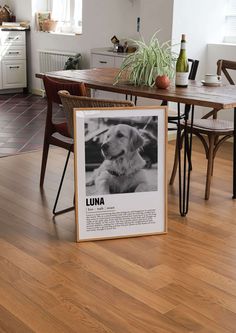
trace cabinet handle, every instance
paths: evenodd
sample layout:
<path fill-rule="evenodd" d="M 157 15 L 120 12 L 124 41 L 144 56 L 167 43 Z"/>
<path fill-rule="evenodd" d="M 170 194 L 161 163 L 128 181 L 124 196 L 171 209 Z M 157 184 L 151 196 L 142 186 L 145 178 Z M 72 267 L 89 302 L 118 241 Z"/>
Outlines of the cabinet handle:
<path fill-rule="evenodd" d="M 8 40 L 15 40 L 13 39 L 17 40 L 20 38 L 18 37 L 8 37 Z"/>
<path fill-rule="evenodd" d="M 14 51 L 9 51 L 9 54 L 19 54 L 21 53 L 16 51 L 12 52 Z"/>
<path fill-rule="evenodd" d="M 9 66 L 10 69 L 19 69 L 21 67 L 19 66 Z"/>
<path fill-rule="evenodd" d="M 98 61 L 102 64 L 107 64 L 107 61 Z"/>

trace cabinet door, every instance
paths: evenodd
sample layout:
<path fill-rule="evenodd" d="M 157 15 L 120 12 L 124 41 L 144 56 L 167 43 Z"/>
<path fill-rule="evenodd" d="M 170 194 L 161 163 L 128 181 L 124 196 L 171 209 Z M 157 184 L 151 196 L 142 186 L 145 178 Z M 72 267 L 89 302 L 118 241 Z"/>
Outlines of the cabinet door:
<path fill-rule="evenodd" d="M 26 71 L 26 61 L 24 60 L 17 60 L 13 61 L 2 61 L 2 87 L 3 89 L 16 88 L 23 88 L 27 86 Z"/>
<path fill-rule="evenodd" d="M 110 67 L 114 67 L 114 58 L 113 56 L 109 56 L 97 54 L 92 54 L 92 68 L 101 68 Z"/>

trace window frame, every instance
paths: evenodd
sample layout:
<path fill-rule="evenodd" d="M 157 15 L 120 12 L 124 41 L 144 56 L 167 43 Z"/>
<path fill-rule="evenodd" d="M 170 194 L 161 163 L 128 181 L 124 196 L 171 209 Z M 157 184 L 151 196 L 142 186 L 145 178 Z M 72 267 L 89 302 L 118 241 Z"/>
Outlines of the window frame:
<path fill-rule="evenodd" d="M 225 14 L 225 32 L 223 42 L 226 43 L 236 43 L 236 0 L 228 0 L 226 13 Z"/>

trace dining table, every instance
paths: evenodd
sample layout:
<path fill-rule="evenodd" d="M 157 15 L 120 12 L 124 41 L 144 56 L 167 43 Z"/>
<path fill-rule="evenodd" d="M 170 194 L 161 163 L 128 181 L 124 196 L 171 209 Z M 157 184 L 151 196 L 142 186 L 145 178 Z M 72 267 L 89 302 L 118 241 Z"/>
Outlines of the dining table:
<path fill-rule="evenodd" d="M 182 159 L 180 154 L 181 146 L 181 134 L 182 128 L 180 122 L 180 117 L 178 117 L 177 126 L 177 139 L 179 150 L 179 210 L 181 216 L 186 216 L 189 209 L 190 180 L 191 168 L 192 134 L 191 128 L 193 127 L 194 114 L 197 113 L 196 106 L 215 109 L 216 110 L 233 110 L 234 119 L 233 152 L 233 193 L 232 198 L 236 199 L 236 86 L 227 84 L 222 84 L 218 86 L 204 86 L 200 81 L 190 80 L 187 88 L 176 87 L 174 84 L 169 86 L 168 89 L 159 89 L 155 86 L 151 87 L 145 86 L 136 86 L 128 81 L 125 77 L 121 79 L 115 84 L 115 79 L 119 71 L 117 68 L 91 68 L 93 69 L 75 70 L 65 70 L 49 72 L 44 74 L 38 73 L 36 77 L 41 78 L 45 75 L 63 80 L 68 80 L 74 82 L 84 82 L 87 88 L 123 94 L 126 96 L 142 97 L 161 101 L 165 103 L 172 102 L 177 103 L 177 108 L 178 116 L 180 116 L 182 104 L 184 111 L 184 142 L 183 147 L 184 153 Z"/>

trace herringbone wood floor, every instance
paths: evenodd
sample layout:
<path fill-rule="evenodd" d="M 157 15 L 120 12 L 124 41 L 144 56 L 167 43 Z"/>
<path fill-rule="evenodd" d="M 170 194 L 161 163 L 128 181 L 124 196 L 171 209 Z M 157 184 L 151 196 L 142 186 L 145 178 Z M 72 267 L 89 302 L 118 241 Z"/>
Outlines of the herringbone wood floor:
<path fill-rule="evenodd" d="M 18 93 L 16 94 L 4 94 L 0 95 L 0 157 L 41 149 L 43 145 L 45 123 L 47 106 L 47 100 L 39 96 L 28 94 Z M 54 120 L 57 122 L 65 121 L 64 111 L 59 107 L 54 107 Z"/>
<path fill-rule="evenodd" d="M 169 190 L 169 233 L 164 235 L 84 243 L 78 244 L 74 243 L 74 216 L 72 212 L 58 217 L 53 221 L 51 211 L 59 176 L 65 157 L 63 150 L 51 149 L 44 193 L 39 192 L 40 152 L 28 153 L 0 159 L 0 332 L 10 332 L 25 333 L 29 332 L 50 333 L 57 332 L 103 333 L 191 333 L 223 333 L 236 332 L 236 202 L 231 199 L 232 178 L 231 173 L 231 144 L 226 144 L 218 156 L 215 168 L 210 202 L 203 201 L 206 161 L 199 146 L 194 145 L 196 149 L 193 155 L 193 165 L 190 210 L 189 214 L 185 219 L 178 215 L 178 193 L 176 185 Z M 73 176 L 71 171 L 67 177 L 63 195 L 63 205 L 69 205 L 73 198 Z M 173 144 L 168 151 L 169 173 L 173 154 Z"/>

